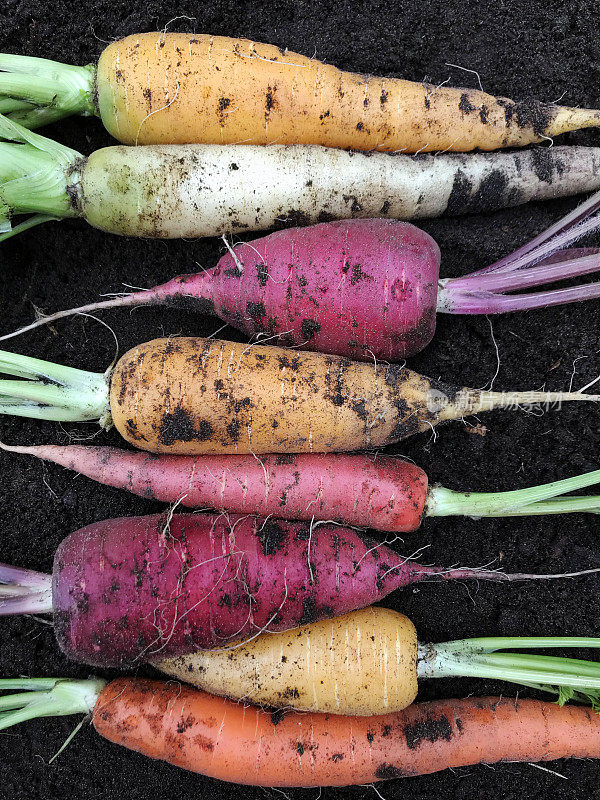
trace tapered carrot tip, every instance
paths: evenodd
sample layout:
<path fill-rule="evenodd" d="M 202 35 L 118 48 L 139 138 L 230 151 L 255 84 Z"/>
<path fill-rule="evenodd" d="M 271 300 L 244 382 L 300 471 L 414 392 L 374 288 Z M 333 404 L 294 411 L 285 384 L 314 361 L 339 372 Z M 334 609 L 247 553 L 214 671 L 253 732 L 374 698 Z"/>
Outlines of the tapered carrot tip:
<path fill-rule="evenodd" d="M 576 130 L 600 125 L 600 111 L 592 109 L 581 109 L 561 106 L 556 108 L 555 115 L 549 122 L 545 131 L 546 136 L 550 137 L 557 136 L 563 133 Z"/>

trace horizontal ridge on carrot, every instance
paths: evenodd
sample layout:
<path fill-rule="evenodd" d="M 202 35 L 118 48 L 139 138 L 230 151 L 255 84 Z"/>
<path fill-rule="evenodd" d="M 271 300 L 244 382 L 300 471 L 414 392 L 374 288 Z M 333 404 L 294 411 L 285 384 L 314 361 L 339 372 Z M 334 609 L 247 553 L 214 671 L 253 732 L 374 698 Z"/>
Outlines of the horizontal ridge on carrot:
<path fill-rule="evenodd" d="M 231 640 L 253 636 L 264 630 L 280 630 L 369 605 L 397 589 L 430 577 L 445 580 L 472 578 L 500 582 L 571 577 L 598 572 L 598 569 L 554 575 L 509 574 L 474 568 L 440 568 L 420 565 L 348 527 L 233 515 L 160 515 L 107 520 L 92 524 L 66 537 L 56 551 L 52 576 L 0 564 L 0 614 L 53 613 L 56 637 L 62 650 L 71 658 L 98 666 L 116 666 L 191 652 L 204 648 L 220 647 Z"/>
<path fill-rule="evenodd" d="M 0 241 L 50 219 L 81 217 L 95 227 L 116 234 L 155 238 L 188 238 L 245 232 L 356 217 L 424 218 L 450 214 L 488 211 L 525 202 L 600 189 L 600 148 L 565 147 L 496 154 L 414 156 L 334 150 L 311 145 L 273 145 L 268 147 L 245 145 L 151 145 L 143 147 L 114 146 L 95 151 L 89 157 L 28 130 L 0 115 L 0 139 L 11 140 L 0 142 Z M 33 215 L 11 228 L 10 218 L 21 213 Z"/>
<path fill-rule="evenodd" d="M 0 691 L 21 690 L 20 694 L 8 694 L 0 698 L 0 708 L 7 710 L 0 719 L 0 730 L 35 717 L 90 713 L 95 730 L 108 740 L 155 759 L 161 759 L 179 767 L 225 781 L 264 787 L 311 787 L 361 785 L 387 779 L 423 775 L 461 766 L 507 762 L 544 762 L 561 758 L 600 758 L 600 718 L 588 708 L 523 699 L 493 697 L 441 700 L 414 704 L 401 712 L 371 717 L 348 717 L 315 713 L 275 713 L 211 695 L 175 681 L 165 682 L 123 677 L 112 681 L 16 678 L 0 680 Z"/>
<path fill-rule="evenodd" d="M 0 337 L 0 341 L 74 314 L 135 305 L 178 305 L 215 315 L 252 337 L 268 335 L 284 344 L 363 360 L 382 359 L 396 361 L 422 350 L 434 335 L 437 311 L 454 314 L 491 313 L 535 308 L 600 297 L 600 283 L 517 295 L 508 292 L 600 271 L 600 251 L 592 248 L 565 249 L 577 238 L 600 227 L 600 191 L 547 230 L 500 261 L 471 275 L 439 281 L 440 252 L 435 240 L 411 224 L 384 219 L 339 221 L 277 232 L 230 249 L 213 269 L 178 277 L 155 287 L 42 317 L 34 323 Z"/>
<path fill-rule="evenodd" d="M 241 514 L 248 513 L 297 520 L 337 521 L 343 524 L 392 532 L 411 532 L 417 530 L 424 517 L 437 516 L 509 517 L 584 512 L 599 513 L 600 496 L 561 496 L 567 493 L 600 483 L 600 470 L 535 487 L 501 492 L 459 492 L 429 483 L 426 473 L 412 462 L 379 454 L 375 457 L 362 454 L 235 455 L 215 456 L 161 456 L 109 447 L 73 445 L 10 446 L 0 442 L 0 449 L 33 456 L 59 464 L 104 484 L 126 490 L 143 497 L 193 508 L 209 507 Z"/>
<path fill-rule="evenodd" d="M 453 676 L 491 678 L 539 688 L 558 695 L 561 702 L 572 699 L 598 706 L 600 702 L 600 663 L 569 658 L 513 653 L 506 650 L 582 647 L 600 648 L 600 638 L 578 637 L 516 637 L 478 638 L 434 644 L 418 643 L 416 628 L 405 615 L 385 608 L 370 607 L 280 633 L 263 633 L 254 639 L 217 650 L 203 651 L 155 663 L 161 671 L 209 692 L 260 705 L 345 715 L 369 716 L 403 710 L 415 700 L 420 679 Z"/>
<path fill-rule="evenodd" d="M 131 349 L 105 374 L 88 372 L 0 350 L 0 373 L 16 376 L 22 380 L 0 380 L 0 413 L 56 421 L 98 421 L 108 426 L 110 418 L 123 438 L 140 449 L 177 455 L 204 454 L 246 454 L 349 451 L 385 446 L 446 421 L 492 409 L 573 401 L 600 401 L 600 396 L 576 392 L 496 392 L 453 387 L 428 379 L 398 364 L 374 365 L 334 356 L 265 346 L 190 337 L 156 339 Z"/>
<path fill-rule="evenodd" d="M 0 91 L 4 97 L 2 111 L 31 128 L 77 113 L 99 115 L 110 134 L 128 144 L 204 142 L 270 144 L 276 141 L 286 144 L 304 143 L 365 150 L 487 150 L 531 144 L 569 131 L 600 124 L 600 111 L 543 104 L 532 99 L 518 102 L 470 89 L 456 89 L 399 79 L 349 73 L 286 49 L 245 39 L 197 34 L 154 32 L 129 36 L 108 45 L 96 65 L 76 67 L 37 58 L 0 54 Z"/>

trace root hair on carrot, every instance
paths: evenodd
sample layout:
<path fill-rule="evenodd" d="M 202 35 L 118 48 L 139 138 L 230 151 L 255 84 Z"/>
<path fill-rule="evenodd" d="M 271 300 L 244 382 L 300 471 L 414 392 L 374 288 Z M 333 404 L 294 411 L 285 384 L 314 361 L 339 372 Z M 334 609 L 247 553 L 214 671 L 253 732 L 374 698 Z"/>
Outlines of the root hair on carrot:
<path fill-rule="evenodd" d="M 221 238 L 225 245 L 228 251 L 232 257 L 237 268 L 240 273 L 243 273 L 245 269 L 243 263 L 239 259 L 237 255 L 232 247 L 229 243 L 225 234 L 222 234 Z"/>
<path fill-rule="evenodd" d="M 193 17 L 186 15 L 177 15 L 169 20 L 161 30 L 163 37 L 166 37 L 167 32 L 169 27 L 175 22 L 179 20 L 187 20 L 191 22 L 197 22 L 197 17 Z"/>
<path fill-rule="evenodd" d="M 446 61 L 445 66 L 452 67 L 475 75 L 477 79 L 480 91 L 483 92 L 485 91 L 482 85 L 480 74 L 478 71 L 455 64 L 447 62 Z M 566 92 L 564 92 L 560 99 L 563 97 Z"/>
<path fill-rule="evenodd" d="M 171 107 L 176 100 L 179 93 L 180 84 L 181 83 L 177 82 L 174 96 L 163 106 L 150 112 L 144 117 L 140 123 L 136 134 L 135 141 L 135 146 L 138 146 L 139 138 L 140 133 L 143 126 L 149 118 L 158 113 L 167 109 Z"/>

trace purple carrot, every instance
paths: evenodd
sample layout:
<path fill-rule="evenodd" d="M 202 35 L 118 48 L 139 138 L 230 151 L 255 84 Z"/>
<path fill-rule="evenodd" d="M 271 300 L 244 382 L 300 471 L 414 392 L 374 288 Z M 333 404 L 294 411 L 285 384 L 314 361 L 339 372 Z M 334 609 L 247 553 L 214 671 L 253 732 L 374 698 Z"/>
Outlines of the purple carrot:
<path fill-rule="evenodd" d="M 56 638 L 67 656 L 95 666 L 120 666 L 142 660 L 152 660 L 217 647 L 235 639 L 249 638 L 263 631 L 285 630 L 320 619 L 337 616 L 379 601 L 392 591 L 430 577 L 449 580 L 471 578 L 500 581 L 569 577 L 599 570 L 559 575 L 514 575 L 469 568 L 446 569 L 420 565 L 350 528 L 236 515 L 174 515 L 170 514 L 108 520 L 87 526 L 64 539 L 55 555 L 51 596 L 48 591 L 50 576 L 0 567 L 0 576 L 10 597 L 0 604 L 0 613 L 53 613 Z"/>
<path fill-rule="evenodd" d="M 600 227 L 600 192 L 534 240 L 490 267 L 459 278 L 439 281 L 440 251 L 433 239 L 409 223 L 377 219 L 356 219 L 280 231 L 229 250 L 212 270 L 178 277 L 154 288 L 52 314 L 3 337 L 0 341 L 75 313 L 88 313 L 109 308 L 143 305 L 183 306 L 215 315 L 250 336 L 267 335 L 283 344 L 365 360 L 375 359 L 398 360 L 414 354 L 427 345 L 435 333 L 436 312 L 459 314 L 495 313 L 545 307 L 599 297 L 600 283 L 528 294 L 505 293 L 600 271 L 599 249 L 579 248 L 572 253 L 566 248 L 582 236 Z"/>

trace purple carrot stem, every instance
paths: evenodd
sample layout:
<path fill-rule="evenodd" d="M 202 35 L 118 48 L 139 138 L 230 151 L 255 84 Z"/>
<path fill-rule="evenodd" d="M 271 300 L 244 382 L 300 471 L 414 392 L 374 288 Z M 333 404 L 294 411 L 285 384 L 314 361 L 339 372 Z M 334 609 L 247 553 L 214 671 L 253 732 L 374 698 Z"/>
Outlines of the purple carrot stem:
<path fill-rule="evenodd" d="M 51 576 L 36 571 L 18 568 L 4 564 L 0 564 L 0 584 L 15 586 L 32 589 L 37 592 L 45 590 L 51 581 Z"/>
<path fill-rule="evenodd" d="M 532 267 L 514 272 L 500 272 L 462 280 L 457 283 L 451 279 L 446 282 L 439 282 L 450 295 L 454 286 L 458 292 L 469 291 L 498 291 L 502 292 L 545 284 L 568 279 L 600 271 L 600 255 L 590 255 L 579 258 L 567 259 L 563 261 L 547 261 Z"/>
<path fill-rule="evenodd" d="M 452 280 L 457 286 L 464 281 L 471 281 L 477 277 L 499 272 L 505 273 L 517 271 L 531 266 L 542 261 L 546 260 L 559 250 L 564 249 L 579 238 L 600 228 L 600 214 L 587 220 L 575 227 L 571 228 L 552 239 L 542 244 L 534 250 L 512 259 L 510 263 L 501 269 L 486 268 Z"/>
<path fill-rule="evenodd" d="M 21 596 L 10 597 L 0 599 L 0 616 L 26 614 L 41 614 L 52 613 L 53 609 L 52 600 L 52 593 L 51 588 L 46 591 L 28 594 Z"/>
<path fill-rule="evenodd" d="M 561 234 L 567 232 L 581 223 L 600 208 L 600 191 L 595 193 L 586 201 L 546 230 L 513 252 L 483 269 L 470 273 L 466 278 L 506 269 L 514 269 L 514 263 L 554 237 L 559 239 Z M 562 242 L 559 246 L 563 246 Z"/>
<path fill-rule="evenodd" d="M 438 304 L 438 312 L 442 313 L 465 314 L 495 314 L 561 305 L 600 297 L 600 281 L 582 286 L 518 295 L 505 295 L 492 292 L 460 291 L 453 292 L 442 299 L 442 304 Z"/>
<path fill-rule="evenodd" d="M 592 255 L 600 255 L 600 247 L 574 247 L 572 248 L 563 250 L 559 250 L 538 262 L 538 266 L 555 263 L 559 261 L 564 261 Z"/>
<path fill-rule="evenodd" d="M 0 564 L 0 616 L 4 615 L 42 613 L 52 613 L 52 576 L 35 571 L 17 568 L 4 564 Z"/>

